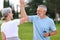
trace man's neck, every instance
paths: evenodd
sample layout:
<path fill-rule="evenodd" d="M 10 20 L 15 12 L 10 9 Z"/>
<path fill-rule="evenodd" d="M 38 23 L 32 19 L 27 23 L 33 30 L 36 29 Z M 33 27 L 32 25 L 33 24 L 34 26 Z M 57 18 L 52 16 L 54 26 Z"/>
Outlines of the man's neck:
<path fill-rule="evenodd" d="M 38 16 L 43 19 L 47 17 L 46 15 L 42 15 L 44 16 Z"/>

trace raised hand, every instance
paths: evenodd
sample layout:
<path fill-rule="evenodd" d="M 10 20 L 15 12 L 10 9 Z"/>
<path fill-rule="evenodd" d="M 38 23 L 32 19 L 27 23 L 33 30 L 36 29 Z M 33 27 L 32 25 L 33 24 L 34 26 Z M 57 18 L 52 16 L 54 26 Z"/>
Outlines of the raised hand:
<path fill-rule="evenodd" d="M 25 0 L 20 0 L 20 7 L 25 7 Z"/>
<path fill-rule="evenodd" d="M 45 34 L 42 36 L 47 37 L 49 36 L 49 33 L 43 33 Z"/>

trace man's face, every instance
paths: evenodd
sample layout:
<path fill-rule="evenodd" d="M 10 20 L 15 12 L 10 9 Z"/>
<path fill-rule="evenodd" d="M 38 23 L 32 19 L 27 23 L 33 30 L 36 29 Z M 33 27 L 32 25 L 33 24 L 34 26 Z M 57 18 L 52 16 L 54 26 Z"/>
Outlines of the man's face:
<path fill-rule="evenodd" d="M 8 14 L 8 15 L 12 20 L 13 18 L 13 14 L 11 10 Z"/>
<path fill-rule="evenodd" d="M 37 10 L 37 14 L 38 16 L 42 16 L 46 15 L 46 9 L 45 11 L 42 7 L 38 7 Z"/>

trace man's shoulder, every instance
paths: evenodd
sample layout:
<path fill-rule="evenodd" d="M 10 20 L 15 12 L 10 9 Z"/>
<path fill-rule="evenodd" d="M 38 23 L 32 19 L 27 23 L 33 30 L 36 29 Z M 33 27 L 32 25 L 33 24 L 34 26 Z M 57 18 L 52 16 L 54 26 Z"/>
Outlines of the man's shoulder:
<path fill-rule="evenodd" d="M 51 22 L 53 22 L 53 19 L 48 17 L 48 20 Z"/>

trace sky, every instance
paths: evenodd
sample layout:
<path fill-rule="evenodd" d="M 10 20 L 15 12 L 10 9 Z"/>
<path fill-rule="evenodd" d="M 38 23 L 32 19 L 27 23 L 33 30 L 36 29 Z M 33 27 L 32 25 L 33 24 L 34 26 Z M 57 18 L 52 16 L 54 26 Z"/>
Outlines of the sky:
<path fill-rule="evenodd" d="M 3 0 L 0 0 L 0 10 L 3 9 Z"/>
<path fill-rule="evenodd" d="M 18 7 L 18 12 L 20 12 L 19 0 L 9 0 L 10 4 L 12 4 L 14 7 L 15 11 L 17 11 L 17 5 Z"/>
<path fill-rule="evenodd" d="M 18 11 L 20 11 L 19 0 L 9 0 L 10 4 L 13 4 L 15 11 L 17 11 L 17 4 L 18 6 Z M 3 9 L 3 1 L 5 0 L 0 0 L 0 10 Z M 28 1 L 26 0 L 24 1 L 28 3 Z"/>

